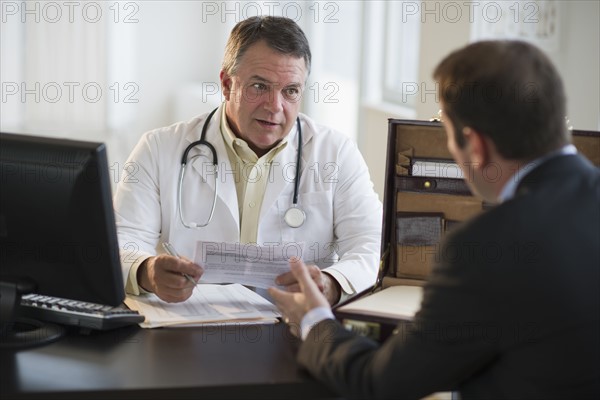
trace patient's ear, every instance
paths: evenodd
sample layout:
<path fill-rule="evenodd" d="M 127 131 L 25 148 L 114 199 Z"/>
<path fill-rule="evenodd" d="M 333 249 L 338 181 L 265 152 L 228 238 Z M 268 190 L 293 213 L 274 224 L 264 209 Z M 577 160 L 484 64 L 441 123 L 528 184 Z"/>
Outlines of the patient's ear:
<path fill-rule="evenodd" d="M 490 161 L 490 150 L 488 141 L 485 136 L 476 131 L 470 127 L 463 127 L 463 134 L 467 143 L 466 148 L 474 168 L 479 169 L 483 169 Z"/>

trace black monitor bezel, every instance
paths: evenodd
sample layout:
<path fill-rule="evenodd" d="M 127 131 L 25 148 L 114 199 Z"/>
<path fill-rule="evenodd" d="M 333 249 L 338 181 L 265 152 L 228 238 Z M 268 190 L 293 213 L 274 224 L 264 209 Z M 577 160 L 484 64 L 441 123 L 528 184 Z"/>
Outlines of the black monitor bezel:
<path fill-rule="evenodd" d="M 85 163 L 80 165 L 82 171 L 76 176 L 77 163 L 73 164 L 73 175 L 63 179 L 72 179 L 61 183 L 75 191 L 80 190 L 95 192 L 83 194 L 83 200 L 91 200 L 95 209 L 86 216 L 83 207 L 76 212 L 89 220 L 76 226 L 71 226 L 72 231 L 80 230 L 82 238 L 93 238 L 93 246 L 97 246 L 95 256 L 80 256 L 74 263 L 64 267 L 63 253 L 59 253 L 58 258 L 54 266 L 47 260 L 39 263 L 35 262 L 36 256 L 20 258 L 27 261 L 19 264 L 14 258 L 7 257 L 11 262 L 0 264 L 0 280 L 30 280 L 35 284 L 34 292 L 47 295 L 114 306 L 121 304 L 125 296 L 114 213 L 106 147 L 104 143 L 83 141 L 60 138 L 7 133 L 0 133 L 0 168 L 4 168 L 8 165 L 20 162 L 36 168 L 46 168 L 49 163 L 61 164 L 63 161 L 84 159 Z M 7 204 L 4 200 L 16 194 L 10 192 L 12 183 L 7 176 L 7 171 L 3 169 L 1 176 L 3 190 L 2 207 Z M 7 225 L 0 229 L 0 240 L 16 246 L 27 244 L 18 242 L 23 240 L 22 234 L 12 242 L 10 228 L 6 233 Z M 33 189 L 25 179 L 17 190 Z M 39 193 L 39 201 L 45 201 L 44 197 L 58 195 L 57 193 Z M 85 287 L 81 287 L 81 276 L 79 268 L 83 270 L 86 278 Z M 75 242 L 61 243 L 71 251 Z M 69 204 L 76 209 L 83 206 L 71 197 L 75 204 Z M 59 242 L 65 238 L 51 238 L 48 243 Z M 38 213 L 53 212 L 49 209 L 44 209 L 42 205 Z M 57 267 L 50 273 L 43 269 Z M 75 224 L 74 221 L 68 220 L 68 224 Z M 84 251 L 82 244 L 79 254 Z M 3 214 L 12 210 L 2 210 Z M 24 218 L 26 222 L 35 222 Z M 50 187 L 46 183 L 45 190 Z M 6 225 L 8 221 L 0 221 Z M 36 229 L 35 225 L 30 229 Z"/>

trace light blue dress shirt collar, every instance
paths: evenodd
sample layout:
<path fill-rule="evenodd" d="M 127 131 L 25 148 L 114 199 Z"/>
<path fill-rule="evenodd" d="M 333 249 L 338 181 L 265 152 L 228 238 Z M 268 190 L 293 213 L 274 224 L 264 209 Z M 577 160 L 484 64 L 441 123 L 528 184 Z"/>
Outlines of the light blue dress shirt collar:
<path fill-rule="evenodd" d="M 523 178 L 537 167 L 552 158 L 559 156 L 576 154 L 577 150 L 575 146 L 570 144 L 534 160 L 526 164 L 512 175 L 502 189 L 499 196 L 499 202 L 504 202 L 514 197 L 517 187 Z"/>

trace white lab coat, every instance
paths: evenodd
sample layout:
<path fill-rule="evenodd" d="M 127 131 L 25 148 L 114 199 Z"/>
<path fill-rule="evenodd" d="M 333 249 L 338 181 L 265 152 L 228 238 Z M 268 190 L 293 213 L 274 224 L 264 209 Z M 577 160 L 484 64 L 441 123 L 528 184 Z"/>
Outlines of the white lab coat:
<path fill-rule="evenodd" d="M 357 293 L 373 284 L 376 278 L 379 260 L 382 216 L 382 206 L 373 188 L 366 165 L 354 142 L 342 134 L 317 124 L 305 115 L 300 114 L 303 144 L 298 204 L 305 210 L 307 218 L 300 228 L 290 228 L 283 220 L 284 212 L 292 205 L 297 149 L 297 134 L 295 126 L 290 133 L 287 146 L 274 158 L 261 208 L 257 239 L 259 245 L 283 244 L 293 242 L 304 242 L 303 260 L 308 263 L 315 263 L 336 278 L 346 294 Z M 220 130 L 220 109 L 209 122 L 206 137 L 217 151 L 219 170 L 218 197 L 212 221 L 206 228 L 186 229 L 180 222 L 177 205 L 177 191 L 182 155 L 187 145 L 199 139 L 207 115 L 148 132 L 143 136 L 129 157 L 116 191 L 114 202 L 124 278 L 128 293 L 139 294 L 134 272 L 145 258 L 162 252 L 160 244 L 165 241 L 171 242 L 181 255 L 193 259 L 196 241 L 239 243 L 240 229 L 238 201 L 232 168 Z M 203 146 L 198 146 L 189 151 L 188 160 L 199 154 L 205 155 L 188 162 L 183 190 L 183 208 L 187 222 L 204 223 L 208 217 L 214 193 L 214 177 L 210 152 Z"/>

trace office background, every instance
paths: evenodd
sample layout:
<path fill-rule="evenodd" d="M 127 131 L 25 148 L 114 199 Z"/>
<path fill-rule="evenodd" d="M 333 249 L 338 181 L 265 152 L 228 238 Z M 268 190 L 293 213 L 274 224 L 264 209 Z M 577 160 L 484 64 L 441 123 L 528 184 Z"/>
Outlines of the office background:
<path fill-rule="evenodd" d="M 567 1 L 516 0 L 502 1 L 179 1 L 7 1 L 1 0 L 0 71 L 2 86 L 0 109 L 0 127 L 3 131 L 107 142 L 113 184 L 119 181 L 128 154 L 144 132 L 209 111 L 222 101 L 218 77 L 225 43 L 231 28 L 243 18 L 260 14 L 287 16 L 297 21 L 307 34 L 313 54 L 312 69 L 303 99 L 302 110 L 319 121 L 337 128 L 356 140 L 368 163 L 377 192 L 382 196 L 388 118 L 430 119 L 439 108 L 431 75 L 434 66 L 449 51 L 473 41 L 488 38 L 517 38 L 534 42 L 550 55 L 565 80 L 570 125 L 578 129 L 600 130 L 600 0 Z"/>

